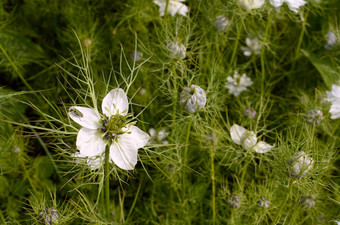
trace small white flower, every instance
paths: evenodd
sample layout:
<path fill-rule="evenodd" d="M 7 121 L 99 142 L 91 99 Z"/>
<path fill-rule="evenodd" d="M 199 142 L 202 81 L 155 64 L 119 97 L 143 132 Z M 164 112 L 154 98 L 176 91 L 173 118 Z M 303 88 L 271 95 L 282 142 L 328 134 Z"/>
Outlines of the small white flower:
<path fill-rule="evenodd" d="M 139 62 L 143 57 L 143 53 L 135 50 L 133 51 L 128 55 L 130 55 L 130 59 L 136 62 Z"/>
<path fill-rule="evenodd" d="M 168 0 L 169 1 L 167 11 L 171 16 L 175 16 L 177 13 L 185 17 L 188 12 L 188 8 L 185 4 L 181 3 L 185 1 L 186 0 Z M 163 17 L 165 13 L 166 8 L 167 0 L 157 0 L 152 1 L 159 6 L 159 13 L 161 17 Z"/>
<path fill-rule="evenodd" d="M 235 143 L 242 146 L 243 148 L 247 150 L 251 149 L 258 153 L 265 153 L 271 150 L 274 146 L 270 145 L 265 142 L 261 141 L 258 142 L 257 139 L 256 135 L 253 131 L 249 131 L 243 127 L 240 126 L 236 124 L 235 124 L 231 127 L 230 132 L 231 139 L 235 142 L 233 143 Z"/>
<path fill-rule="evenodd" d="M 269 200 L 264 197 L 261 198 L 261 199 L 256 202 L 262 207 L 267 208 L 268 208 L 270 204 Z"/>
<path fill-rule="evenodd" d="M 248 86 L 251 86 L 253 83 L 249 77 L 247 77 L 245 73 L 240 76 L 237 71 L 235 71 L 233 77 L 229 76 L 227 77 L 227 81 L 225 85 L 226 88 L 229 89 L 229 93 L 230 93 L 237 97 L 238 96 L 239 96 L 241 92 L 246 91 Z"/>
<path fill-rule="evenodd" d="M 309 123 L 314 124 L 318 124 L 322 121 L 323 117 L 323 113 L 319 110 L 315 109 L 311 109 L 311 111 L 310 109 L 305 117 L 305 120 Z"/>
<path fill-rule="evenodd" d="M 186 54 L 186 48 L 184 44 L 181 44 L 176 41 L 172 42 L 170 42 L 167 46 L 167 47 L 170 52 L 170 56 L 174 58 L 180 59 L 184 59 Z"/>
<path fill-rule="evenodd" d="M 340 118 L 340 86 L 336 85 L 332 85 L 332 90 L 326 92 L 327 96 L 327 101 L 331 102 L 331 106 L 329 111 L 331 114 L 331 119 L 336 119 Z"/>
<path fill-rule="evenodd" d="M 263 5 L 265 1 L 263 0 L 239 0 L 239 4 L 245 9 L 250 11 L 250 10 L 259 8 Z"/>
<path fill-rule="evenodd" d="M 283 5 L 284 1 L 285 2 L 287 3 L 290 10 L 296 13 L 297 13 L 299 8 L 307 3 L 303 0 L 270 0 L 270 4 L 275 7 L 277 8 Z"/>
<path fill-rule="evenodd" d="M 331 50 L 333 46 L 334 47 L 335 46 L 337 41 L 336 38 L 335 34 L 333 32 L 329 31 L 327 34 L 326 38 L 326 42 L 325 47 L 327 50 Z"/>
<path fill-rule="evenodd" d="M 40 213 L 40 221 L 45 224 L 50 225 L 54 224 L 58 222 L 59 214 L 53 207 L 48 207 L 50 208 L 44 208 Z"/>
<path fill-rule="evenodd" d="M 311 209 L 315 204 L 315 199 L 313 195 L 306 195 L 302 197 L 299 202 L 301 204 L 308 209 Z"/>
<path fill-rule="evenodd" d="M 262 44 L 262 42 L 261 42 L 256 39 L 254 39 L 246 38 L 246 42 L 247 46 L 245 47 L 241 47 L 241 49 L 244 53 L 245 56 L 257 55 L 261 54 Z"/>
<path fill-rule="evenodd" d="M 227 26 L 231 25 L 230 24 L 229 20 L 224 16 L 222 15 L 219 16 L 218 17 L 217 15 L 216 20 L 214 24 L 214 28 L 217 30 L 221 31 L 225 31 Z"/>
<path fill-rule="evenodd" d="M 167 129 L 163 128 L 158 131 L 156 129 L 152 128 L 149 129 L 149 133 L 151 137 L 151 138 L 149 142 L 150 143 L 156 142 L 164 144 L 168 144 L 168 141 L 163 139 L 166 139 L 169 135 L 170 133 L 165 130 Z"/>
<path fill-rule="evenodd" d="M 117 88 L 110 91 L 104 98 L 102 104 L 102 116 L 95 110 L 90 108 L 77 106 L 71 107 L 68 114 L 75 122 L 82 126 L 78 133 L 76 142 L 77 148 L 80 152 L 81 157 L 93 157 L 101 155 L 105 152 L 105 146 L 110 144 L 110 158 L 119 168 L 126 170 L 132 170 L 137 163 L 137 159 L 138 149 L 144 147 L 150 138 L 149 135 L 134 125 L 135 123 L 129 119 L 132 115 L 128 113 L 128 101 L 126 93 L 121 88 Z"/>
<path fill-rule="evenodd" d="M 291 168 L 289 171 L 292 177 L 297 177 L 300 179 L 306 175 L 308 171 L 309 171 L 313 168 L 314 162 L 314 160 L 302 151 L 293 156 L 293 158 L 288 160 L 289 165 L 290 163 Z"/>
<path fill-rule="evenodd" d="M 190 85 L 190 87 L 185 87 L 181 93 L 180 98 L 180 103 L 188 112 L 193 113 L 198 111 L 203 108 L 206 104 L 206 95 L 203 89 L 200 87 L 196 85 Z"/>

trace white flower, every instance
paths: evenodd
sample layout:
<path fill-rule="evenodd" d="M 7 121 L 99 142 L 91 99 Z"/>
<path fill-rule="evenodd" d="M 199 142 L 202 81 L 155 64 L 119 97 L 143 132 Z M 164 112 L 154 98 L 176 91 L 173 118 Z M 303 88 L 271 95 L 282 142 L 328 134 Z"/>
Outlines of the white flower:
<path fill-rule="evenodd" d="M 326 38 L 326 42 L 325 47 L 327 50 L 331 50 L 333 46 L 334 47 L 335 46 L 337 41 L 336 38 L 335 34 L 333 32 L 329 31 L 327 34 Z"/>
<path fill-rule="evenodd" d="M 110 144 L 110 158 L 119 168 L 127 170 L 132 170 L 137 163 L 137 159 L 138 149 L 144 147 L 150 138 L 149 135 L 134 125 L 135 123 L 129 119 L 132 115 L 128 113 L 128 101 L 126 93 L 121 88 L 117 88 L 110 91 L 104 98 L 102 104 L 102 116 L 95 110 L 90 108 L 77 106 L 71 107 L 68 114 L 77 123 L 83 127 L 78 132 L 76 144 L 82 158 L 83 157 L 92 157 L 102 155 L 105 151 L 105 146 Z"/>
<path fill-rule="evenodd" d="M 258 55 L 261 53 L 262 45 L 262 43 L 256 39 L 254 39 L 246 38 L 246 42 L 247 46 L 245 47 L 241 47 L 241 49 L 244 53 L 245 56 Z"/>
<path fill-rule="evenodd" d="M 217 15 L 216 20 L 214 24 L 214 28 L 217 30 L 221 31 L 225 31 L 226 27 L 230 25 L 230 22 L 229 21 L 225 16 L 221 15 L 219 16 L 218 17 Z"/>
<path fill-rule="evenodd" d="M 296 13 L 297 13 L 299 8 L 307 3 L 303 0 L 270 0 L 270 4 L 275 7 L 277 8 L 283 5 L 284 1 L 285 2 L 287 3 L 290 10 Z"/>
<path fill-rule="evenodd" d="M 331 102 L 332 103 L 329 111 L 331 114 L 331 119 L 336 119 L 340 118 L 340 86 L 336 85 L 332 85 L 332 90 L 326 92 L 327 96 L 327 101 Z"/>
<path fill-rule="evenodd" d="M 319 110 L 315 109 L 311 109 L 311 111 L 310 109 L 305 117 L 305 120 L 309 123 L 315 124 L 319 124 L 322 121 L 323 117 L 323 113 Z"/>
<path fill-rule="evenodd" d="M 247 77 L 245 73 L 241 76 L 239 75 L 237 71 L 235 71 L 233 77 L 229 76 L 227 77 L 227 81 L 225 85 L 226 88 L 229 89 L 229 93 L 230 93 L 237 97 L 238 96 L 239 96 L 241 92 L 246 91 L 248 86 L 251 86 L 253 83 L 249 77 Z"/>
<path fill-rule="evenodd" d="M 259 8 L 263 5 L 265 1 L 263 0 L 239 0 L 239 5 L 240 3 L 241 7 L 245 8 L 246 10 L 250 10 Z"/>
<path fill-rule="evenodd" d="M 136 62 L 139 62 L 143 57 L 143 53 L 135 50 L 133 51 L 128 55 L 130 55 L 130 59 Z"/>
<path fill-rule="evenodd" d="M 167 132 L 165 128 L 163 128 L 158 131 L 156 129 L 152 128 L 149 129 L 149 133 L 151 137 L 151 138 L 149 142 L 149 143 L 151 142 L 152 143 L 156 141 L 157 142 L 164 144 L 168 144 L 168 140 L 163 140 L 168 137 L 170 133 L 168 132 Z"/>
<path fill-rule="evenodd" d="M 244 149 L 248 150 L 251 149 L 258 153 L 265 153 L 271 150 L 274 146 L 270 145 L 265 142 L 261 141 L 257 142 L 257 138 L 255 133 L 253 131 L 249 131 L 243 127 L 240 126 L 236 124 L 235 124 L 231 127 L 230 131 L 230 135 L 235 144 L 241 145 Z"/>
<path fill-rule="evenodd" d="M 190 87 L 185 87 L 181 93 L 180 98 L 180 103 L 188 112 L 193 113 L 198 111 L 204 107 L 206 103 L 206 95 L 203 89 L 200 87 L 196 85 L 190 85 Z"/>
<path fill-rule="evenodd" d="M 314 160 L 303 152 L 302 150 L 301 152 L 297 153 L 293 158 L 288 160 L 289 165 L 290 163 L 291 168 L 289 171 L 292 177 L 297 177 L 300 179 L 306 175 L 308 171 L 309 171 L 312 169 L 314 162 Z"/>
<path fill-rule="evenodd" d="M 333 221 L 338 224 L 336 225 L 340 225 L 340 219 L 339 221 Z"/>
<path fill-rule="evenodd" d="M 174 58 L 183 59 L 185 58 L 186 52 L 186 46 L 185 48 L 184 44 L 181 44 L 176 41 L 172 42 L 170 42 L 167 46 L 167 47 L 170 52 L 170 56 Z"/>
<path fill-rule="evenodd" d="M 178 13 L 179 14 L 185 17 L 188 12 L 188 7 L 184 4 L 180 2 L 184 2 L 186 0 L 168 0 L 169 1 L 168 5 L 167 12 L 173 16 Z M 164 16 L 167 2 L 167 0 L 157 0 L 152 1 L 159 6 L 159 12 L 160 16 Z"/>
<path fill-rule="evenodd" d="M 301 204 L 305 207 L 309 209 L 311 209 L 315 204 L 315 199 L 313 195 L 306 195 L 302 197 L 299 202 Z"/>

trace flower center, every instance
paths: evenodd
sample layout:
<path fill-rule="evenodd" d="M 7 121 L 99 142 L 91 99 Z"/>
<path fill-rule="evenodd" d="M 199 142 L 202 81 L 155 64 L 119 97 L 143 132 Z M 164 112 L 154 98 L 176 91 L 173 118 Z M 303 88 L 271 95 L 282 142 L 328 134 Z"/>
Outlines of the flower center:
<path fill-rule="evenodd" d="M 132 125 L 136 123 L 134 122 L 133 122 L 128 118 L 132 116 L 132 114 L 128 114 L 124 116 L 119 114 L 115 114 L 117 115 L 113 115 L 108 118 L 105 114 L 104 117 L 99 121 L 101 122 L 103 126 L 100 130 L 100 133 L 102 133 L 107 141 L 111 141 L 116 139 L 118 136 L 127 132 L 127 129 L 123 131 L 123 128 L 129 125 Z"/>

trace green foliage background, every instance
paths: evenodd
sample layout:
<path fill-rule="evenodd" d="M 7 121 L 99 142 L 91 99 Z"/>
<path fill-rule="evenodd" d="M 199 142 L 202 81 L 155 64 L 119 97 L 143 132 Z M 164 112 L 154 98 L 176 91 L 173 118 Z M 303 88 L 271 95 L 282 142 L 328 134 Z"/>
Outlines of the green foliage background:
<path fill-rule="evenodd" d="M 329 105 L 321 100 L 334 83 L 340 85 L 340 42 L 340 2 L 336 0 L 310 0 L 297 14 L 289 10 L 286 4 L 276 11 L 267 1 L 260 9 L 248 11 L 241 8 L 236 0 L 193 0 L 185 2 L 189 9 L 189 16 L 159 16 L 158 6 L 150 0 L 126 1 L 98 0 L 1 0 L 0 5 L 0 133 L 0 224 L 41 224 L 41 211 L 52 206 L 60 215 L 54 224 L 334 224 L 334 220 L 340 220 L 339 157 L 340 119 L 330 120 Z M 110 199 L 111 218 L 104 216 L 102 187 L 103 183 L 103 170 L 92 171 L 86 164 L 77 161 L 71 156 L 76 150 L 75 140 L 79 127 L 68 118 L 68 108 L 73 105 L 100 106 L 102 98 L 112 89 L 118 86 L 126 90 L 132 105 L 130 109 L 137 118 L 137 125 L 147 133 L 151 127 L 159 130 L 164 127 L 169 133 L 168 144 L 154 143 L 139 150 L 139 161 L 134 171 L 126 172 L 111 164 Z M 234 123 L 256 132 L 261 139 L 276 146 L 266 154 L 246 151 L 231 141 L 229 129 Z M 179 97 L 182 89 L 191 84 L 199 85 L 207 93 L 207 106 L 198 113 L 189 114 L 179 106 Z M 299 151 L 304 151 L 316 161 L 313 168 L 303 180 L 290 177 L 287 161 Z M 233 74 L 234 70 L 247 74 L 255 83 L 238 97 L 229 94 L 224 86 L 228 76 Z M 240 49 L 248 36 L 256 37 L 264 44 L 260 55 L 246 57 Z M 187 47 L 186 59 L 180 60 L 170 58 L 167 43 L 176 40 Z M 313 108 L 321 110 L 325 116 L 319 125 L 305 122 L 306 113 Z M 224 33 L 214 29 L 215 18 L 224 14 L 231 22 Z M 330 50 L 324 48 L 327 31 L 333 31 L 339 43 Z M 307 196 L 313 196 L 316 204 L 308 210 L 300 201 Z M 141 62 L 134 62 L 128 55 L 135 50 L 143 52 Z M 244 114 L 245 108 L 254 108 L 258 114 L 253 120 Z M 270 201 L 270 207 L 262 208 L 256 202 L 264 196 Z M 240 200 L 238 209 L 230 207 L 230 198 L 237 195 Z M 213 133 L 216 140 L 207 139 Z"/>

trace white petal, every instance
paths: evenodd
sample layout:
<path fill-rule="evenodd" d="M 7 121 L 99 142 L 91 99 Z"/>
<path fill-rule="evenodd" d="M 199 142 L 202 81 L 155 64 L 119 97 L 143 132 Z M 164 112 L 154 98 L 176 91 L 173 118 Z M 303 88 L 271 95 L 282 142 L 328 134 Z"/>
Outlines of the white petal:
<path fill-rule="evenodd" d="M 257 138 L 255 133 L 252 131 L 248 131 L 244 132 L 244 133 L 241 138 L 241 144 L 243 148 L 247 150 L 251 149 L 255 146 L 257 142 Z"/>
<path fill-rule="evenodd" d="M 230 129 L 230 135 L 235 144 L 241 145 L 241 138 L 247 130 L 244 128 L 236 124 L 234 124 Z"/>
<path fill-rule="evenodd" d="M 285 0 L 270 0 L 270 4 L 275 7 L 279 7 L 282 6 L 282 5 L 284 1 Z"/>
<path fill-rule="evenodd" d="M 127 114 L 128 110 L 128 101 L 126 93 L 120 88 L 116 88 L 112 90 L 104 97 L 102 104 L 102 111 L 105 115 L 109 117 L 113 115 L 119 114 L 124 116 Z"/>
<path fill-rule="evenodd" d="M 102 154 L 105 150 L 105 146 L 106 144 L 97 130 L 96 130 L 84 128 L 80 129 L 78 133 L 76 142 L 77 148 L 80 152 L 81 155 L 84 156 L 90 157 L 95 156 L 99 154 Z"/>
<path fill-rule="evenodd" d="M 97 129 L 101 127 L 101 124 L 99 123 L 100 117 L 99 113 L 95 110 L 90 108 L 74 106 L 75 107 L 70 107 L 68 114 L 72 120 L 73 120 L 80 125 L 87 128 L 92 129 Z"/>
<path fill-rule="evenodd" d="M 265 142 L 261 141 L 259 141 L 253 148 L 254 151 L 258 153 L 265 153 L 271 150 L 274 146 L 270 145 Z"/>
<path fill-rule="evenodd" d="M 296 14 L 297 12 L 297 11 L 299 8 L 300 7 L 306 4 L 307 3 L 303 0 L 286 0 L 287 3 L 290 10 L 295 12 Z"/>
<path fill-rule="evenodd" d="M 127 170 L 132 170 L 137 163 L 138 149 L 145 146 L 149 140 L 149 135 L 135 126 L 130 126 L 128 133 L 125 133 L 119 137 L 117 141 L 114 142 L 110 147 L 110 157 L 115 164 L 122 169 Z"/>
<path fill-rule="evenodd" d="M 340 118 L 340 99 L 338 99 L 334 101 L 331 106 L 329 111 L 331 114 L 331 119 L 336 119 Z"/>

